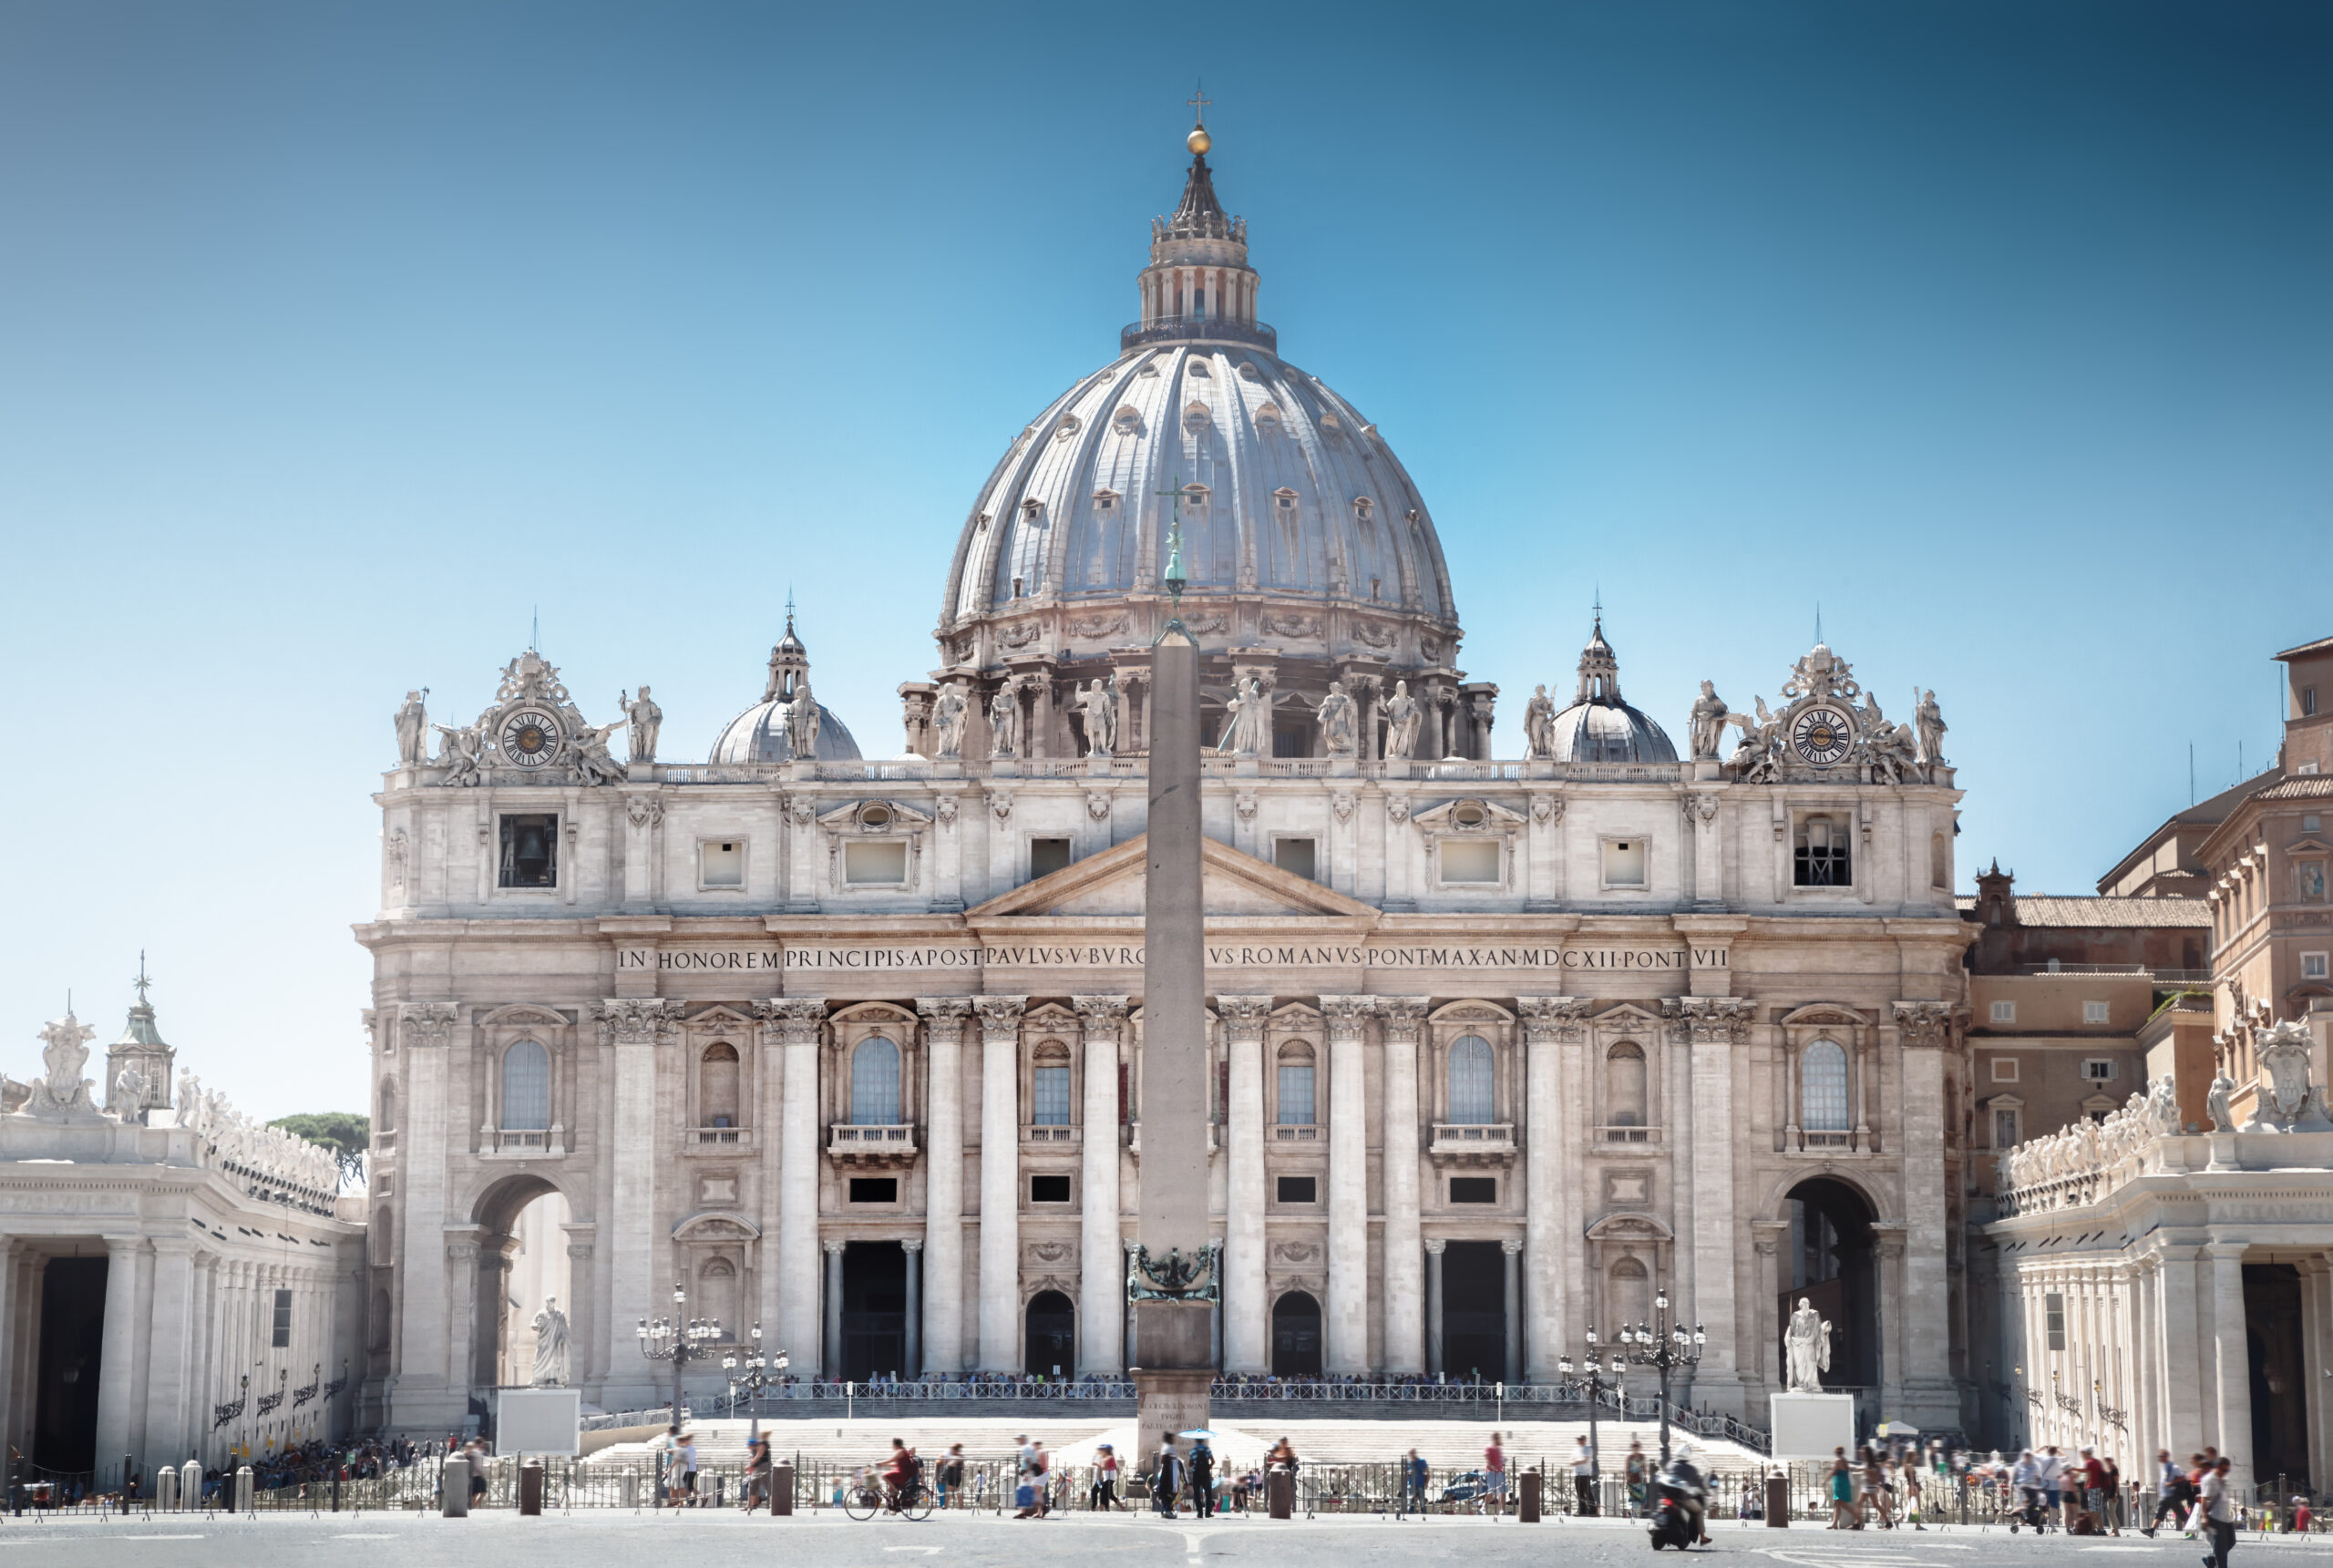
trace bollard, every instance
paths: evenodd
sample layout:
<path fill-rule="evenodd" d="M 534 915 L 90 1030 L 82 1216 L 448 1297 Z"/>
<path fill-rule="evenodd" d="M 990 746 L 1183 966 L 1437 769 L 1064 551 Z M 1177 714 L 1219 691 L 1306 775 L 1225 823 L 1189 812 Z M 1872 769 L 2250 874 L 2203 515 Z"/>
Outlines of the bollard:
<path fill-rule="evenodd" d="M 1521 1478 L 1517 1522 L 1521 1523 L 1536 1523 L 1541 1522 L 1542 1496 L 1542 1471 L 1534 1468 L 1524 1471 Z"/>
<path fill-rule="evenodd" d="M 233 1511 L 248 1514 L 252 1511 L 254 1480 L 252 1466 L 244 1465 L 235 1471 L 233 1478 Z"/>
<path fill-rule="evenodd" d="M 795 1470 L 791 1464 L 780 1464 L 774 1467 L 772 1473 L 770 1508 L 772 1518 L 790 1517 L 793 1512 L 795 1484 Z"/>
<path fill-rule="evenodd" d="M 189 1512 L 200 1512 L 203 1505 L 202 1501 L 203 1472 L 198 1461 L 190 1458 L 180 1470 L 180 1493 L 181 1507 Z"/>
<path fill-rule="evenodd" d="M 626 1469 L 619 1473 L 619 1493 L 620 1506 L 637 1510 L 639 1503 L 639 1471 Z"/>
<path fill-rule="evenodd" d="M 1267 1478 L 1268 1516 L 1273 1520 L 1290 1520 L 1292 1516 L 1294 1498 L 1293 1477 L 1288 1471 L 1276 1469 L 1269 1473 Z"/>
<path fill-rule="evenodd" d="M 446 1460 L 441 1469 L 440 1489 L 443 1517 L 449 1518 L 467 1518 L 469 1509 L 470 1480 L 470 1463 L 466 1459 L 456 1457 Z"/>
<path fill-rule="evenodd" d="M 1765 1522 L 1769 1528 L 1788 1528 L 1790 1513 L 1790 1484 L 1786 1475 L 1777 1472 L 1764 1481 L 1764 1501 Z"/>
<path fill-rule="evenodd" d="M 164 1466 L 158 1470 L 155 1504 L 158 1512 L 176 1512 L 178 1508 L 179 1484 L 179 1472 L 171 1467 Z"/>
<path fill-rule="evenodd" d="M 543 1468 L 540 1460 L 523 1462 L 519 1467 L 518 1487 L 518 1511 L 520 1516 L 540 1516 L 542 1511 L 544 1482 Z"/>

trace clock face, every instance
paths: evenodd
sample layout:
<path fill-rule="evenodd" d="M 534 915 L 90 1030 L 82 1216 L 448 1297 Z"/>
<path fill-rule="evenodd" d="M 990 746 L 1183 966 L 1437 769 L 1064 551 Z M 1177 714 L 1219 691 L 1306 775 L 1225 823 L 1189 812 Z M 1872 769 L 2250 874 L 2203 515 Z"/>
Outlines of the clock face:
<path fill-rule="evenodd" d="M 1792 742 L 1799 756 L 1815 766 L 1828 767 L 1844 760 L 1852 745 L 1855 733 L 1849 715 L 1836 708 L 1820 705 L 1805 709 L 1792 724 Z"/>
<path fill-rule="evenodd" d="M 550 761 L 560 747 L 561 737 L 556 718 L 539 710 L 524 709 L 509 715 L 502 725 L 498 742 L 504 756 L 515 765 L 527 768 L 540 767 Z"/>

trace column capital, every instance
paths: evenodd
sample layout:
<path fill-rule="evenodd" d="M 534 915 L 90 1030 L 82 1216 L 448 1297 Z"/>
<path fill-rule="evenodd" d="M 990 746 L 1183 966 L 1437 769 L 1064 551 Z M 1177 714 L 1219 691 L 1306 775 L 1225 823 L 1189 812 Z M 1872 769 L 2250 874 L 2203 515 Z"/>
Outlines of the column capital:
<path fill-rule="evenodd" d="M 822 1238 L 821 1244 L 823 1251 L 829 1255 L 838 1255 L 845 1252 L 848 1244 L 846 1239 L 833 1238 Z"/>
<path fill-rule="evenodd" d="M 2225 1261 L 2230 1259 L 2240 1260 L 2253 1244 L 2247 1242 L 2215 1240 L 2205 1244 L 2200 1250 L 2203 1255 L 2216 1262 Z"/>
<path fill-rule="evenodd" d="M 1426 1254 L 1438 1256 L 1444 1253 L 1447 1243 L 1446 1238 L 1437 1236 L 1425 1238 L 1423 1244 Z"/>
<path fill-rule="evenodd" d="M 1906 1049 L 1939 1049 L 1949 1043 L 1958 1010 L 1949 1003 L 1934 1000 L 1897 1000 L 1892 1004 L 1892 1012 L 1900 1042 Z"/>
<path fill-rule="evenodd" d="M 924 1247 L 924 1240 L 920 1237 L 910 1237 L 901 1239 L 899 1244 L 904 1252 L 911 1255 L 920 1253 Z"/>
<path fill-rule="evenodd" d="M 400 1004 L 398 1013 L 397 1044 L 406 1048 L 446 1047 L 448 1043 L 457 1010 L 454 1003 L 446 1001 L 407 1002 Z"/>
<path fill-rule="evenodd" d="M 923 1017 L 935 1038 L 960 1038 L 964 1023 L 973 1011 L 972 999 L 961 997 L 920 997 L 915 999 L 916 1010 Z"/>
<path fill-rule="evenodd" d="M 1500 1245 L 1503 1252 L 1510 1256 L 1523 1253 L 1525 1244 L 1521 1239 L 1508 1238 L 1501 1241 Z"/>
<path fill-rule="evenodd" d="M 1376 999 L 1366 995 L 1321 995 L 1319 999 L 1331 1040 L 1358 1040 L 1362 1037 L 1367 1020 L 1373 1011 Z"/>
<path fill-rule="evenodd" d="M 783 1045 L 816 1045 L 826 1017 L 827 999 L 820 995 L 755 999 L 751 1004 L 752 1012 L 764 1023 L 766 1043 Z"/>
<path fill-rule="evenodd" d="M 1374 1010 L 1381 1020 L 1384 1035 L 1389 1040 L 1413 1041 L 1417 1037 L 1423 1020 L 1431 1005 L 1430 998 L 1393 996 L 1376 998 Z"/>
<path fill-rule="evenodd" d="M 1747 998 L 1688 996 L 1665 999 L 1661 1004 L 1663 1014 L 1675 1022 L 1677 1042 L 1695 1044 L 1740 1044 L 1745 1042 L 1755 1003 Z"/>
<path fill-rule="evenodd" d="M 1115 1040 L 1128 1013 L 1129 998 L 1122 996 L 1073 996 L 1071 1000 L 1080 1018 L 1087 1040 Z"/>
<path fill-rule="evenodd" d="M 1218 995 L 1215 999 L 1216 1012 L 1227 1040 L 1259 1040 L 1271 1011 L 1274 999 L 1269 996 L 1242 996 Z"/>
<path fill-rule="evenodd" d="M 1577 1043 L 1585 1040 L 1591 1001 L 1588 999 L 1564 996 L 1517 997 L 1516 1005 L 1524 1025 L 1526 1043 Z"/>
<path fill-rule="evenodd" d="M 971 999 L 979 1014 L 983 1038 L 1010 1040 L 1016 1037 L 1027 1003 L 1026 996 L 984 995 Z"/>
<path fill-rule="evenodd" d="M 628 1044 L 667 1044 L 677 1038 L 677 1026 L 684 1008 L 680 1001 L 654 998 L 605 999 L 594 1007 L 594 1016 L 601 1024 L 603 1040 Z"/>

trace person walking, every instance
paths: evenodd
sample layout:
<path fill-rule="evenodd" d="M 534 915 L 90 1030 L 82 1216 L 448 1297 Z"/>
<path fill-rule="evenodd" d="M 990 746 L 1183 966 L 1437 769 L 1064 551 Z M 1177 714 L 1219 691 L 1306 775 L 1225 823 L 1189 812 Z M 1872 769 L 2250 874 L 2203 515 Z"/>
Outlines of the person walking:
<path fill-rule="evenodd" d="M 1093 1508 L 1096 1511 L 1120 1511 L 1118 1489 L 1120 1464 L 1112 1444 L 1102 1444 L 1098 1449 L 1095 1471 Z"/>
<path fill-rule="evenodd" d="M 1403 1482 L 1403 1512 L 1417 1512 L 1423 1513 L 1425 1506 L 1428 1466 L 1415 1448 L 1409 1450 L 1402 1465 Z"/>
<path fill-rule="evenodd" d="M 1036 1509 L 1035 1517 L 1041 1520 L 1049 1517 L 1052 1511 L 1051 1487 L 1053 1479 L 1051 1459 L 1039 1439 L 1032 1443 L 1032 1482 Z"/>
<path fill-rule="evenodd" d="M 2199 1490 L 2204 1522 L 2213 1550 L 2201 1560 L 2207 1568 L 2229 1568 L 2229 1554 L 2235 1541 L 2236 1526 L 2229 1480 L 2232 1460 L 2221 1456 L 2205 1474 Z"/>
<path fill-rule="evenodd" d="M 1196 1518 L 1204 1522 L 1213 1512 L 1215 1501 L 1215 1458 L 1206 1439 L 1202 1438 L 1196 1440 L 1188 1460 L 1189 1487 L 1193 1501 Z"/>
<path fill-rule="evenodd" d="M 748 1516 L 763 1502 L 771 1502 L 770 1491 L 773 1468 L 766 1439 L 756 1437 L 748 1443 L 745 1471 L 745 1485 L 742 1505 Z"/>
<path fill-rule="evenodd" d="M 675 1490 L 682 1501 L 675 1506 L 695 1506 L 697 1501 L 698 1460 L 694 1432 L 683 1431 L 679 1436 L 673 1451 L 675 1467 Z"/>
<path fill-rule="evenodd" d="M 1868 1507 L 1876 1514 L 1881 1529 L 1893 1529 L 1895 1525 L 1892 1510 L 1892 1489 L 1887 1463 L 1881 1450 L 1866 1447 L 1863 1453 L 1862 1481 L 1864 1497 Z"/>
<path fill-rule="evenodd" d="M 2066 1483 L 2066 1468 L 2063 1457 L 2055 1444 L 2045 1447 L 2038 1460 L 2039 1471 L 2048 1510 L 2053 1520 L 2062 1527 L 2070 1523 L 2070 1517 L 2063 1510 Z"/>
<path fill-rule="evenodd" d="M 1835 1530 L 1859 1527 L 1854 1510 L 1854 1487 L 1852 1472 L 1843 1446 L 1835 1446 L 1829 1481 L 1829 1496 L 1832 1506 L 1832 1519 L 1826 1528 Z"/>
<path fill-rule="evenodd" d="M 1485 1477 L 1485 1497 L 1488 1500 L 1491 1512 L 1495 1515 L 1504 1511 L 1506 1489 L 1506 1460 L 1499 1433 L 1494 1430 L 1484 1451 L 1484 1467 Z"/>
<path fill-rule="evenodd" d="M 961 1442 L 951 1445 L 936 1469 L 939 1507 L 945 1509 L 959 1498 L 962 1487 L 965 1460 Z"/>
<path fill-rule="evenodd" d="M 1632 1440 L 1625 1462 L 1626 1487 L 1631 1513 L 1640 1516 L 1644 1513 L 1650 1496 L 1650 1461 L 1644 1450 L 1640 1440 Z"/>
<path fill-rule="evenodd" d="M 1586 1435 L 1578 1438 L 1572 1469 L 1576 1497 L 1576 1514 L 1580 1517 L 1594 1517 L 1598 1512 L 1594 1494 L 1595 1483 L 1596 1455 Z"/>
<path fill-rule="evenodd" d="M 2148 1523 L 2141 1528 L 2142 1534 L 2153 1539 L 2166 1514 L 2177 1524 L 2193 1498 L 2186 1470 L 2177 1463 L 2168 1449 L 2160 1449 L 2157 1455 L 2157 1481 L 2158 1499 Z"/>
<path fill-rule="evenodd" d="M 1164 1440 L 1155 1460 L 1152 1484 L 1153 1503 L 1156 1512 L 1169 1519 L 1177 1513 L 1177 1495 L 1184 1478 L 1184 1460 L 1176 1449 L 1174 1438 L 1170 1435 Z"/>

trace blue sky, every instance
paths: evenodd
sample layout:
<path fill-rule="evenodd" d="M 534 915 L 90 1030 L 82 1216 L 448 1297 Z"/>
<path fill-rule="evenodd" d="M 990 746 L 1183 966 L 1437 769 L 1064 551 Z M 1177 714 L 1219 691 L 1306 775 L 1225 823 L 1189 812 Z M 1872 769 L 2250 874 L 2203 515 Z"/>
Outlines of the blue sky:
<path fill-rule="evenodd" d="M 200 1072 L 260 1113 L 361 1104 L 366 961 L 347 929 L 371 912 L 390 712 L 407 686 L 429 685 L 438 718 L 476 712 L 540 607 L 542 646 L 596 717 L 623 683 L 654 683 L 670 758 L 686 759 L 754 698 L 791 587 L 823 697 L 875 753 L 899 747 L 895 684 L 925 672 L 948 555 L 976 487 L 1012 435 L 1074 378 L 1112 357 L 1154 215 L 1173 206 L 1193 78 L 1205 77 L 1219 192 L 1245 216 L 1281 349 L 1376 420 L 1426 493 L 1450 557 L 1471 673 L 1504 685 L 1503 751 L 1535 682 L 1565 690 L 1599 587 L 1628 693 L 1676 733 L 1701 677 L 1738 705 L 1774 692 L 1815 622 L 1895 713 L 1935 686 L 1967 795 L 1961 865 L 1998 856 L 2029 890 L 2081 891 L 2196 783 L 2209 794 L 2275 744 L 2274 650 L 2333 631 L 2325 557 L 2333 534 L 2333 229 L 2324 187 L 2333 140 L 2333 11 L 2305 5 L 1252 5 L 1221 19 L 1098 7 L 10 3 L 0 13 L 0 604 L 14 737 L 0 917 L 0 1066 L 25 1077 L 66 991 L 110 1040 L 144 947 L 165 1029 Z"/>

